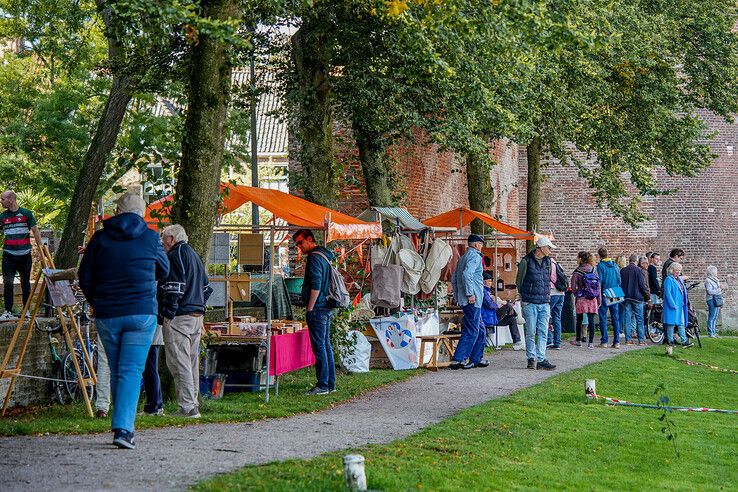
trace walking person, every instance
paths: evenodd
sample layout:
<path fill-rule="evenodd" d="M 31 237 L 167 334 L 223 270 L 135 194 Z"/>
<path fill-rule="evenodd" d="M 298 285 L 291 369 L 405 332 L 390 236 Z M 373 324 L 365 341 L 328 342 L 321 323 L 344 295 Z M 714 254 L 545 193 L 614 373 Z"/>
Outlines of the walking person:
<path fill-rule="evenodd" d="M 177 223 L 164 228 L 161 234 L 162 242 L 171 266 L 169 274 L 161 284 L 161 296 L 160 311 L 163 317 L 162 332 L 165 350 L 167 366 L 173 377 L 177 396 L 178 409 L 172 416 L 191 418 L 200 418 L 199 403 L 199 373 L 200 341 L 204 328 L 203 320 L 206 302 L 212 292 L 202 260 L 188 242 L 188 237 L 183 227 Z M 154 394 L 147 413 L 157 413 L 158 401 Z M 155 393 L 154 383 L 150 378 L 151 393 Z M 151 357 L 148 361 L 152 367 L 155 357 Z"/>
<path fill-rule="evenodd" d="M 599 346 L 607 349 L 608 343 L 607 316 L 609 312 L 614 331 L 612 348 L 616 349 L 620 348 L 620 330 L 621 330 L 619 310 L 619 304 L 614 304 L 608 305 L 603 294 L 601 304 L 599 310 L 599 324 L 601 332 L 601 342 Z M 616 263 L 608 256 L 608 250 L 604 247 L 598 248 L 598 255 L 600 259 L 596 269 L 600 282 L 602 294 L 606 289 L 615 288 L 621 288 L 621 283 L 620 270 Z"/>
<path fill-rule="evenodd" d="M 717 275 L 718 273 L 717 267 L 711 265 L 707 268 L 705 281 L 706 295 L 706 300 L 708 307 L 707 331 L 710 338 L 718 338 L 716 325 L 723 302 L 722 291 L 720 281 Z"/>
<path fill-rule="evenodd" d="M 682 270 L 682 265 L 678 262 L 670 262 L 663 285 L 663 322 L 667 343 L 667 354 L 671 355 L 674 342 L 674 331 L 677 330 L 682 344 L 685 349 L 694 345 L 688 341 L 685 328 L 688 321 L 688 293 L 685 285 L 680 277 Z"/>
<path fill-rule="evenodd" d="M 562 312 L 564 305 L 564 298 L 569 282 L 563 269 L 554 258 L 550 258 L 552 266 L 551 276 L 550 309 L 550 323 L 553 331 L 548 332 L 547 343 L 547 348 L 552 348 L 559 351 L 561 347 L 562 316 Z"/>
<path fill-rule="evenodd" d="M 161 324 L 157 323 L 155 334 L 146 361 L 143 375 L 144 387 L 146 398 L 143 410 L 143 415 L 154 416 L 163 416 L 163 397 L 161 389 L 160 378 L 158 370 L 160 349 L 164 346 L 163 329 Z"/>
<path fill-rule="evenodd" d="M 486 335 L 486 331 L 482 317 L 482 309 L 484 298 L 483 265 L 482 253 L 483 241 L 482 237 L 472 233 L 468 238 L 468 249 L 459 261 L 452 278 L 452 285 L 455 302 L 463 309 L 462 331 L 461 337 L 452 358 L 451 369 L 470 369 L 476 367 L 489 367 L 489 361 L 483 359 Z"/>
<path fill-rule="evenodd" d="M 306 255 L 306 264 L 304 280 L 301 294 L 303 303 L 306 307 L 306 317 L 312 349 L 316 360 L 315 367 L 317 380 L 315 386 L 306 392 L 307 395 L 322 395 L 336 391 L 335 361 L 330 338 L 330 324 L 332 313 L 332 307 L 329 303 L 328 299 L 330 275 L 330 262 L 334 256 L 329 250 L 316 244 L 314 234 L 308 229 L 300 229 L 293 236 L 293 240 L 301 252 Z"/>
<path fill-rule="evenodd" d="M 5 321 L 18 319 L 12 312 L 14 300 L 14 281 L 16 272 L 20 278 L 23 306 L 25 306 L 31 292 L 30 278 L 32 267 L 32 247 L 30 239 L 32 233 L 38 248 L 42 246 L 41 236 L 34 217 L 31 211 L 18 205 L 15 191 L 7 190 L 0 194 L 0 202 L 5 210 L 0 216 L 2 223 L 4 237 L 3 242 L 2 269 L 3 283 L 4 311 L 0 316 L 0 321 Z"/>
<path fill-rule="evenodd" d="M 552 265 L 550 257 L 551 249 L 555 247 L 548 238 L 542 237 L 537 240 L 533 250 L 520 260 L 518 267 L 516 282 L 518 291 L 521 298 L 523 315 L 525 322 L 525 334 L 527 365 L 528 369 L 540 369 L 551 370 L 557 367 L 546 360 L 546 351 L 550 313 L 550 302 L 552 271 Z"/>
<path fill-rule="evenodd" d="M 156 327 L 157 308 L 156 282 L 169 274 L 169 262 L 157 234 L 148 227 L 143 218 L 146 203 L 137 195 L 128 193 L 118 199 L 116 215 L 104 221 L 104 227 L 93 235 L 87 246 L 79 268 L 79 284 L 95 313 L 95 323 L 107 356 L 111 380 L 113 443 L 116 447 L 134 449 L 134 425 L 143 369 Z"/>
<path fill-rule="evenodd" d="M 626 298 L 622 304 L 624 315 L 625 325 L 622 327 L 624 332 L 626 345 L 635 345 L 632 338 L 633 328 L 633 319 L 635 321 L 638 344 L 645 346 L 644 304 L 649 300 L 650 294 L 647 284 L 646 270 L 638 265 L 640 259 L 634 254 L 629 257 L 629 264 L 620 271 L 621 275 L 622 287 Z M 647 260 L 641 256 L 640 261 L 647 265 Z"/>
<path fill-rule="evenodd" d="M 662 295 L 661 290 L 661 285 L 658 276 L 658 267 L 661 265 L 660 254 L 656 252 L 652 252 L 647 256 L 649 260 L 648 269 L 648 274 L 650 297 L 650 304 L 658 304 Z"/>
<path fill-rule="evenodd" d="M 587 340 L 589 349 L 594 349 L 593 343 L 595 330 L 595 315 L 598 311 L 601 303 L 601 290 L 599 277 L 595 268 L 595 263 L 593 255 L 588 252 L 580 252 L 577 259 L 578 263 L 577 269 L 573 272 L 571 280 L 571 288 L 575 298 L 576 324 L 576 345 L 581 347 L 585 339 L 583 331 L 584 320 L 586 318 L 588 330 L 588 336 Z"/>

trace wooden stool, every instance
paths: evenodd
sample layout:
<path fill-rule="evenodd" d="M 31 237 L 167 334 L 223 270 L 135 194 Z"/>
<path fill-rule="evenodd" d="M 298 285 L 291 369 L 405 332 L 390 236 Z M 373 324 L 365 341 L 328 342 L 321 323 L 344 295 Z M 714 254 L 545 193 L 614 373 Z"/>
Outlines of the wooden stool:
<path fill-rule="evenodd" d="M 417 338 L 420 342 L 419 367 L 426 367 L 432 370 L 437 371 L 439 367 L 450 367 L 451 361 L 438 362 L 438 353 L 441 346 L 445 347 L 451 357 L 452 356 L 459 341 L 461 336 L 460 334 L 442 334 L 440 335 L 434 335 L 418 336 Z M 426 364 L 424 362 L 425 344 L 431 344 L 432 353 L 430 361 Z"/>

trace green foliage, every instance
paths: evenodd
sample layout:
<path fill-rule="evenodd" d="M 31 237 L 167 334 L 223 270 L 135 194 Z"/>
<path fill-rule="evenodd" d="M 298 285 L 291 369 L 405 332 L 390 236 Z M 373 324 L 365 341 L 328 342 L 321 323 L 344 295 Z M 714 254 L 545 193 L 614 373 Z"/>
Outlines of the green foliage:
<path fill-rule="evenodd" d="M 33 212 L 36 221 L 39 228 L 57 228 L 61 226 L 60 215 L 63 210 L 64 203 L 60 200 L 50 197 L 45 188 L 37 192 L 30 190 L 24 190 L 17 193 L 17 199 L 19 204 Z"/>

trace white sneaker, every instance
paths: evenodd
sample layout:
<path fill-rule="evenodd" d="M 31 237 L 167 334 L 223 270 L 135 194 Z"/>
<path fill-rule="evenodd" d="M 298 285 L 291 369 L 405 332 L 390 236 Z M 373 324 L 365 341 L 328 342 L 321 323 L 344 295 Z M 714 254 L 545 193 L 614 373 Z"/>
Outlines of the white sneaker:
<path fill-rule="evenodd" d="M 4 311 L 0 316 L 0 322 L 4 321 L 17 320 L 18 318 L 9 311 Z"/>
<path fill-rule="evenodd" d="M 513 344 L 513 350 L 518 351 L 523 349 L 524 348 L 524 344 L 522 341 Z"/>

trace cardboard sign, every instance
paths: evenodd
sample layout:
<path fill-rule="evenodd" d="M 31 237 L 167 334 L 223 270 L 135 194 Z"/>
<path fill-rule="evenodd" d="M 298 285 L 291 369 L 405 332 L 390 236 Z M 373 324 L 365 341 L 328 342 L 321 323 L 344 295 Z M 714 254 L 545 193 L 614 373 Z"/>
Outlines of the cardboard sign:
<path fill-rule="evenodd" d="M 44 269 L 43 271 L 46 281 L 46 286 L 50 296 L 51 302 L 54 307 L 58 307 L 73 306 L 77 304 L 77 300 L 68 280 L 59 280 L 55 282 L 49 279 L 49 275 L 60 272 L 63 270 Z"/>

